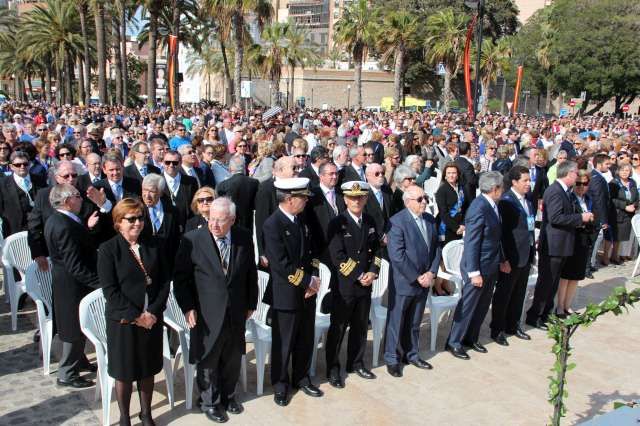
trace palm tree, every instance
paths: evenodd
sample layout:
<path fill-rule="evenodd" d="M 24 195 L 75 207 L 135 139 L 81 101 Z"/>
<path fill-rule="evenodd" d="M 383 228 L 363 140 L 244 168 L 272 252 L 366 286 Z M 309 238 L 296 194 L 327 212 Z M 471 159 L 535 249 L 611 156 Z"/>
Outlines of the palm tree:
<path fill-rule="evenodd" d="M 498 75 L 504 75 L 510 69 L 511 63 L 510 59 L 512 54 L 512 49 L 509 37 L 504 37 L 495 42 L 490 39 L 485 39 L 482 44 L 482 49 L 480 63 L 480 78 L 483 97 L 481 107 L 481 111 L 486 114 L 488 111 L 489 85 L 497 81 Z"/>
<path fill-rule="evenodd" d="M 93 13 L 94 20 L 95 24 L 96 36 L 97 65 L 98 71 L 98 92 L 99 102 L 102 104 L 106 104 L 108 100 L 107 97 L 107 73 L 106 69 L 107 53 L 106 44 L 105 21 L 105 15 L 104 0 L 90 0 L 90 7 Z"/>
<path fill-rule="evenodd" d="M 445 68 L 443 98 L 444 109 L 448 112 L 450 101 L 452 99 L 451 84 L 452 79 L 457 73 L 460 66 L 464 50 L 464 46 L 466 38 L 466 27 L 468 19 L 466 15 L 456 12 L 451 7 L 440 11 L 428 17 L 426 28 L 427 37 L 425 41 L 426 57 L 430 64 L 435 66 L 439 63 L 443 63 Z"/>
<path fill-rule="evenodd" d="M 418 18 L 406 11 L 391 11 L 385 15 L 380 32 L 379 45 L 383 52 L 382 61 L 384 62 L 393 55 L 394 59 L 394 109 L 398 111 L 403 89 L 403 79 L 405 68 L 405 58 L 408 50 L 417 48 L 420 43 L 418 27 L 419 28 Z"/>
<path fill-rule="evenodd" d="M 224 99 L 224 103 L 228 105 L 232 103 L 232 97 L 234 92 L 233 85 L 233 80 L 231 74 L 227 51 L 231 33 L 231 26 L 232 11 L 228 6 L 228 2 L 217 0 L 204 0 L 201 11 L 204 16 L 200 18 L 206 21 L 205 17 L 210 18 L 219 45 L 224 67 L 224 75 L 226 79 L 226 87 Z"/>
<path fill-rule="evenodd" d="M 540 30 L 542 35 L 542 39 L 538 45 L 536 55 L 538 62 L 545 71 L 546 76 L 546 89 L 545 112 L 549 113 L 551 109 L 551 99 L 552 95 L 551 78 L 552 61 L 551 56 L 551 51 L 553 47 L 553 40 L 554 30 L 547 16 L 545 20 L 541 25 Z"/>
<path fill-rule="evenodd" d="M 80 22 L 81 32 L 83 45 L 84 77 L 84 104 L 89 106 L 91 94 L 91 64 L 90 55 L 89 38 L 87 22 L 88 5 L 86 0 L 77 0 L 76 6 Z"/>
<path fill-rule="evenodd" d="M 292 105 L 295 99 L 294 94 L 294 90 L 295 68 L 300 65 L 304 70 L 305 64 L 317 62 L 319 57 L 311 44 L 311 48 L 306 41 L 308 33 L 304 28 L 296 26 L 294 22 L 290 19 L 286 37 L 287 47 L 286 45 L 285 58 L 286 62 L 289 67 L 289 79 L 290 89 L 288 92 L 287 106 Z"/>
<path fill-rule="evenodd" d="M 147 11 L 149 16 L 146 42 L 149 44 L 149 51 L 147 63 L 147 82 L 146 86 L 147 98 L 147 104 L 151 107 L 155 107 L 156 103 L 156 66 L 157 52 L 158 24 L 160 12 L 162 5 L 162 0 L 142 0 L 143 9 Z M 140 33 L 139 38 L 143 35 Z"/>
<path fill-rule="evenodd" d="M 336 44 L 344 47 L 350 52 L 355 63 L 354 80 L 354 85 L 356 89 L 356 104 L 358 108 L 362 108 L 362 64 L 368 49 L 373 45 L 377 31 L 376 26 L 377 17 L 380 9 L 374 6 L 371 6 L 369 0 L 358 0 L 345 8 L 342 16 L 334 27 L 334 40 Z"/>
<path fill-rule="evenodd" d="M 262 40 L 262 44 L 260 52 L 257 56 L 256 61 L 264 78 L 268 78 L 271 82 L 271 98 L 273 103 L 277 105 L 277 98 L 283 66 L 286 60 L 286 56 L 288 44 L 287 37 L 290 30 L 290 22 L 283 23 L 275 22 L 264 28 L 261 35 Z M 238 56 L 236 55 L 236 63 Z"/>
<path fill-rule="evenodd" d="M 199 76 L 206 76 L 206 94 L 205 99 L 210 100 L 211 98 L 210 83 L 212 75 L 220 74 L 224 75 L 224 61 L 220 48 L 209 44 L 203 47 L 198 55 L 190 55 L 188 58 L 188 66 L 186 72 L 190 77 Z"/>

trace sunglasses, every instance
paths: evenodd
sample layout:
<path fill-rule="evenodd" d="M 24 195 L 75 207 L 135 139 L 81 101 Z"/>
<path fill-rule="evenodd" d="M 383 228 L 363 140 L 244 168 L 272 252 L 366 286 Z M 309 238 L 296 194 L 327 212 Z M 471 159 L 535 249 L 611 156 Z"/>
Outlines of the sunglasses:
<path fill-rule="evenodd" d="M 142 215 L 139 216 L 123 217 L 123 220 L 126 220 L 129 224 L 133 224 L 137 221 L 139 222 L 143 222 L 144 220 L 144 216 Z"/>
<path fill-rule="evenodd" d="M 74 135 L 79 135 L 82 133 L 80 132 L 73 132 Z"/>
<path fill-rule="evenodd" d="M 164 161 L 164 164 L 167 166 L 177 166 L 179 165 L 179 161 Z"/>
<path fill-rule="evenodd" d="M 71 156 L 73 155 L 69 152 L 60 152 L 59 155 L 60 157 L 64 157 Z"/>
<path fill-rule="evenodd" d="M 428 201 L 428 198 L 425 196 L 420 196 L 420 197 L 413 199 L 415 201 L 419 203 L 426 202 Z"/>
<path fill-rule="evenodd" d="M 576 182 L 575 185 L 578 186 L 588 186 L 589 184 L 588 180 L 587 182 Z"/>
<path fill-rule="evenodd" d="M 365 156 L 368 157 L 372 157 L 376 154 L 372 153 L 366 153 Z"/>
<path fill-rule="evenodd" d="M 69 174 L 63 175 L 59 175 L 60 178 L 64 179 L 68 179 L 69 177 L 73 178 L 77 178 L 78 174 L 76 173 L 71 173 Z"/>
<path fill-rule="evenodd" d="M 214 197 L 210 196 L 210 197 L 199 198 L 196 200 L 198 204 L 211 203 L 214 201 Z"/>
<path fill-rule="evenodd" d="M 142 136 L 146 136 L 146 133 L 137 133 L 137 135 Z"/>
<path fill-rule="evenodd" d="M 640 158 L 638 157 L 633 157 L 632 160 L 635 161 L 640 161 Z"/>
<path fill-rule="evenodd" d="M 402 180 L 404 181 L 408 180 L 411 181 L 415 181 L 415 178 L 411 177 L 407 177 Z"/>
<path fill-rule="evenodd" d="M 299 155 L 294 155 L 295 158 L 305 158 L 308 156 L 305 154 L 297 154 Z"/>
<path fill-rule="evenodd" d="M 237 145 L 236 148 L 245 148 L 248 146 L 244 144 L 239 144 L 241 145 Z"/>
<path fill-rule="evenodd" d="M 17 168 L 27 167 L 28 166 L 28 162 L 22 162 L 18 163 L 12 163 L 12 167 L 13 166 Z"/>
<path fill-rule="evenodd" d="M 41 128 L 39 128 L 35 130 L 39 131 L 44 131 L 47 129 Z"/>
<path fill-rule="evenodd" d="M 374 175 L 375 177 L 379 177 L 384 175 L 384 173 L 382 172 L 375 172 Z"/>

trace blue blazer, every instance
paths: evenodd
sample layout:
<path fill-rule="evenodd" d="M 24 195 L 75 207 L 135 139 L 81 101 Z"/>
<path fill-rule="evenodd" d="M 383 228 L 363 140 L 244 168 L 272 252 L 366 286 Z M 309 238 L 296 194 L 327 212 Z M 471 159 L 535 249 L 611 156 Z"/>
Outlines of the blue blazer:
<path fill-rule="evenodd" d="M 428 244 L 422 237 L 419 228 L 409 210 L 405 208 L 390 218 L 391 228 L 388 234 L 388 243 L 387 247 L 392 268 L 393 286 L 397 295 L 408 296 L 426 295 L 429 290 L 420 286 L 417 282 L 417 277 L 429 271 L 437 275 L 441 257 L 441 249 L 439 245 L 435 218 L 426 212 L 422 216 L 426 224 Z"/>
<path fill-rule="evenodd" d="M 471 204 L 465 216 L 464 250 L 460 267 L 463 281 L 469 281 L 468 273 L 478 271 L 484 277 L 498 273 L 500 263 L 504 258 L 501 246 L 502 226 L 489 202 L 484 196 L 480 194 Z"/>
<path fill-rule="evenodd" d="M 505 257 L 509 262 L 512 267 L 523 267 L 532 260 L 534 249 L 534 232 L 528 230 L 528 219 L 525 211 L 513 190 L 510 190 L 504 193 L 498 204 L 498 208 L 501 215 L 502 223 L 502 247 Z M 525 197 L 528 209 L 531 215 L 535 216 L 536 211 L 531 201 Z"/>
<path fill-rule="evenodd" d="M 592 170 L 591 177 L 588 190 L 588 194 L 593 202 L 593 207 L 592 211 L 594 215 L 594 220 L 598 228 L 604 224 L 608 224 L 610 220 L 609 216 L 612 209 L 612 205 L 609 193 L 609 186 L 606 180 L 599 172 Z"/>

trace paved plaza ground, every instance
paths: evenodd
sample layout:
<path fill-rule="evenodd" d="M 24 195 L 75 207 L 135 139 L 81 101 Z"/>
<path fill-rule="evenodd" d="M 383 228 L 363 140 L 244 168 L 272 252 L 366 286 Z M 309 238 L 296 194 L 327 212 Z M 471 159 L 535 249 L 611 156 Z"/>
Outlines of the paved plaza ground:
<path fill-rule="evenodd" d="M 382 365 L 373 370 L 379 378 L 370 382 L 350 375 L 346 380 L 346 389 L 336 390 L 325 381 L 324 352 L 320 348 L 317 380 L 326 397 L 317 400 L 297 393 L 287 408 L 274 405 L 267 371 L 265 395 L 256 398 L 253 352 L 249 346 L 248 392 L 239 394 L 246 410 L 241 416 L 231 416 L 229 424 L 303 424 L 307 425 L 346 424 L 388 425 L 395 424 L 448 425 L 468 424 L 479 425 L 546 425 L 552 409 L 547 401 L 548 377 L 553 358 L 550 352 L 551 341 L 542 330 L 530 330 L 533 340 L 526 342 L 510 337 L 510 347 L 499 346 L 488 339 L 488 317 L 480 340 L 488 347 L 488 354 L 471 353 L 471 361 L 458 360 L 442 350 L 451 321 L 443 321 L 440 326 L 437 353 L 428 352 L 430 321 L 426 314 L 423 325 L 422 356 L 435 366 L 430 372 L 407 366 L 401 379 L 391 378 Z M 35 307 L 29 303 L 20 314 L 18 332 L 11 332 L 9 309 L 3 298 L 0 302 L 0 425 L 98 425 L 101 419 L 100 402 L 94 400 L 94 388 L 78 391 L 57 388 L 55 383 L 59 342 L 54 341 L 54 359 L 51 376 L 44 376 L 38 346 L 31 340 L 36 324 Z M 640 399 L 640 310 L 632 308 L 628 314 L 617 317 L 611 315 L 603 316 L 591 327 L 578 330 L 573 339 L 573 360 L 578 366 L 568 374 L 568 414 L 564 424 L 575 424 L 611 410 L 613 401 Z M 173 411 L 169 407 L 163 375 L 157 376 L 153 408 L 157 425 L 196 425 L 210 423 L 198 410 L 185 411 L 183 377 L 181 368 L 176 377 L 175 393 L 177 401 Z M 633 265 L 628 264 L 621 267 L 611 267 L 597 272 L 594 280 L 583 281 L 578 292 L 575 308 L 580 309 L 588 303 L 601 301 L 617 286 L 624 285 Z M 132 401 L 133 424 L 138 424 L 136 394 Z M 117 421 L 119 415 L 115 399 L 112 405 L 112 422 Z M 371 339 L 366 360 L 371 360 Z"/>

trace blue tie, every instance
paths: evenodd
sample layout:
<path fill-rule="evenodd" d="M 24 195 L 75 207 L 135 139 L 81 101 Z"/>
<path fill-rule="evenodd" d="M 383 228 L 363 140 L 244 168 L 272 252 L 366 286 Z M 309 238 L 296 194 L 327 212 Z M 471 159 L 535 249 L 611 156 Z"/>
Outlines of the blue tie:
<path fill-rule="evenodd" d="M 383 208 L 383 199 L 381 191 L 376 191 L 375 194 L 377 200 L 381 208 Z"/>
<path fill-rule="evenodd" d="M 154 230 L 154 233 L 157 233 L 161 225 L 158 215 L 156 211 L 156 207 L 154 207 L 150 209 L 150 215 Z"/>

